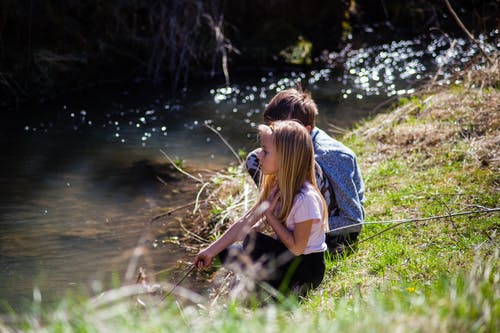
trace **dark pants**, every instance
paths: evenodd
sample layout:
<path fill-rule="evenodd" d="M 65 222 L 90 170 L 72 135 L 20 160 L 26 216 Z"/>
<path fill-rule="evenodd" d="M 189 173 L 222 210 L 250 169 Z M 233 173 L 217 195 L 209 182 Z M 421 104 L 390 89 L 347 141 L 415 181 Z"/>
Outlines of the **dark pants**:
<path fill-rule="evenodd" d="M 223 263 L 234 262 L 235 258 L 240 264 L 245 264 L 242 258 L 249 257 L 254 267 L 259 267 L 259 280 L 266 282 L 274 288 L 284 293 L 286 293 L 291 290 L 303 293 L 310 289 L 316 288 L 321 282 L 324 276 L 325 270 L 324 252 L 314 253 L 297 256 L 290 252 L 282 242 L 261 233 L 253 232 L 245 237 L 241 253 L 231 254 L 231 251 L 225 250 L 220 254 L 220 258 Z M 252 269 L 245 266 L 243 269 Z"/>

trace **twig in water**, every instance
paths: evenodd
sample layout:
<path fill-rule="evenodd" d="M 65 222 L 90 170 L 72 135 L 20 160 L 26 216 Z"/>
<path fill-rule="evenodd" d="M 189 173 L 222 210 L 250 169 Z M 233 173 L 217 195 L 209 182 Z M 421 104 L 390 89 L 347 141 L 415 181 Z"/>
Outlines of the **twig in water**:
<path fill-rule="evenodd" d="M 231 151 L 234 155 L 240 164 L 243 162 L 241 158 L 227 141 L 220 133 L 206 122 L 204 122 L 204 126 L 206 127 L 218 135 L 219 137 L 224 143 Z"/>
<path fill-rule="evenodd" d="M 331 122 L 327 119 L 323 119 L 323 121 L 328 129 L 328 131 L 333 133 L 342 135 L 347 133 L 347 130 L 339 126 L 338 126 Z"/>
<path fill-rule="evenodd" d="M 372 111 L 373 113 L 377 113 L 379 109 L 395 101 L 398 97 L 397 95 L 389 98 L 378 104 Z"/>
<path fill-rule="evenodd" d="M 146 262 L 147 266 L 152 267 L 153 263 L 149 255 L 149 251 L 147 247 L 143 245 L 152 231 L 148 227 L 142 234 L 137 244 L 133 250 L 132 249 L 132 254 L 129 261 L 125 275 L 125 281 L 128 283 L 132 281 L 137 268 L 139 263 L 139 260 L 142 256 Z M 128 251 L 124 254 L 128 256 Z"/>
<path fill-rule="evenodd" d="M 194 176 L 189 173 L 185 171 L 181 168 L 177 166 L 173 160 L 161 149 L 160 150 L 160 151 L 174 167 L 175 168 L 180 172 L 189 177 L 201 183 L 204 183 L 202 179 Z"/>
<path fill-rule="evenodd" d="M 163 180 L 160 176 L 156 176 L 156 177 L 162 184 L 166 186 L 168 185 L 167 181 Z"/>
<path fill-rule="evenodd" d="M 186 208 L 188 207 L 196 204 L 196 201 L 192 201 L 192 202 L 176 207 L 170 210 L 165 213 L 158 215 L 152 218 L 151 217 L 150 223 L 151 223 L 159 219 L 170 215 L 174 212 L 181 209 Z"/>

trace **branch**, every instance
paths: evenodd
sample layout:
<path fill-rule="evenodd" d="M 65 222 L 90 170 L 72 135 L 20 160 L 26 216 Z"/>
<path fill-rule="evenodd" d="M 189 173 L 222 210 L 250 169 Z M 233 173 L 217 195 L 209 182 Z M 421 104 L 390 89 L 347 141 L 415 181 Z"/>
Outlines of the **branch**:
<path fill-rule="evenodd" d="M 165 213 L 155 216 L 152 219 L 151 217 L 150 223 L 152 223 L 157 220 L 166 216 L 168 216 L 172 214 L 174 212 L 181 209 L 186 208 L 190 206 L 195 205 L 197 201 L 192 201 L 192 202 L 176 207 L 172 209 L 171 209 Z"/>
<path fill-rule="evenodd" d="M 208 182 L 206 183 L 204 183 L 199 191 L 198 191 L 195 202 L 195 206 L 192 212 L 193 216 L 198 209 L 199 207 L 199 202 L 200 196 L 203 191 L 209 184 Z"/>
<path fill-rule="evenodd" d="M 445 3 L 449 11 L 454 18 L 457 23 L 460 27 L 465 33 L 469 39 L 477 45 L 480 51 L 490 64 L 491 65 L 493 64 L 493 60 L 489 57 L 483 49 L 480 44 L 468 30 L 462 22 L 456 13 L 451 6 L 448 0 L 443 0 Z"/>
<path fill-rule="evenodd" d="M 415 218 L 395 220 L 377 221 L 363 222 L 349 225 L 336 228 L 329 231 L 330 232 L 351 228 L 356 226 L 360 226 L 372 224 L 400 224 L 418 222 L 447 218 L 457 216 L 469 215 L 476 214 L 487 213 L 500 212 L 500 206 L 495 208 L 487 208 L 479 210 L 471 211 L 460 212 L 443 215 L 434 216 L 423 218 Z"/>
<path fill-rule="evenodd" d="M 240 157 L 232 147 L 227 141 L 220 133 L 220 132 L 215 129 L 206 122 L 203 125 L 212 131 L 219 136 L 219 137 L 224 143 L 231 151 L 237 159 L 239 163 L 240 164 L 244 163 L 243 162 Z"/>
<path fill-rule="evenodd" d="M 426 218 L 406 219 L 402 220 L 384 221 L 365 222 L 364 224 L 380 224 L 395 223 L 387 228 L 377 233 L 366 238 L 360 240 L 356 242 L 358 244 L 367 241 L 376 237 L 383 233 L 395 228 L 400 225 L 407 223 L 413 222 L 424 221 L 439 219 L 451 217 L 455 216 L 476 214 L 483 213 L 495 212 L 500 211 L 500 208 L 485 208 L 480 210 L 456 213 L 446 214 L 448 215 L 435 216 Z M 346 227 L 344 227 L 335 229 L 333 230 L 340 230 Z"/>
<path fill-rule="evenodd" d="M 203 184 L 204 183 L 203 180 L 192 175 L 182 169 L 176 165 L 174 161 L 161 149 L 160 150 L 160 151 L 174 167 L 175 168 L 180 172 L 189 177 Z"/>

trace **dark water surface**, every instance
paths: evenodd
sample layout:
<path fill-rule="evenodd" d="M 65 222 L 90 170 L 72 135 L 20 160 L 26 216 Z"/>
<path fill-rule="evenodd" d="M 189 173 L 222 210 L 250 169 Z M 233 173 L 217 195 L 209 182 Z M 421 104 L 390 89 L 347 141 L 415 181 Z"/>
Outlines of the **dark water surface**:
<path fill-rule="evenodd" d="M 232 87 L 217 87 L 215 82 L 198 83 L 198 88 L 187 91 L 179 98 L 168 97 L 160 88 L 153 88 L 141 83 L 126 87 L 100 88 L 77 93 L 22 110 L 4 120 L 1 141 L 2 146 L 0 184 L 0 301 L 18 310 L 27 309 L 32 302 L 34 290 L 40 291 L 44 303 L 52 303 L 69 290 L 96 292 L 110 286 L 113 274 L 123 281 L 133 250 L 145 232 L 147 223 L 161 207 L 174 207 L 193 200 L 196 189 L 177 174 L 168 169 L 169 164 L 160 149 L 192 169 L 221 169 L 236 161 L 231 152 L 213 132 L 202 125 L 206 122 L 219 131 L 235 149 L 251 150 L 256 146 L 255 133 L 256 125 L 261 122 L 264 105 L 278 91 L 300 82 L 311 91 L 320 111 L 319 126 L 335 135 L 334 126 L 346 128 L 384 108 L 376 108 L 387 99 L 410 94 L 441 67 L 441 78 L 446 78 L 478 51 L 460 39 L 453 50 L 448 50 L 451 42 L 443 38 L 428 40 L 423 38 L 348 51 L 343 62 L 337 61 L 345 55 L 332 53 L 323 55 L 328 63 L 320 70 L 279 73 L 270 71 L 236 79 Z M 179 259 L 190 260 L 191 256 L 178 245 L 168 243 L 161 246 L 149 246 L 148 258 L 156 270 L 176 266 Z M 171 229 L 179 232 L 178 223 L 171 220 Z M 167 186 L 161 183 L 156 176 L 166 180 Z"/>

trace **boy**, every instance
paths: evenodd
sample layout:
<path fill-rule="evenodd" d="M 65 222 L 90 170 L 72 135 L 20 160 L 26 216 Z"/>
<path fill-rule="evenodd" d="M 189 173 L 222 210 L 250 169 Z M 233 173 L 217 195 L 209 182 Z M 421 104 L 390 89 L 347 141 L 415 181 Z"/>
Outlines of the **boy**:
<path fill-rule="evenodd" d="M 327 234 L 326 242 L 330 251 L 337 254 L 341 253 L 351 244 L 355 242 L 361 230 L 361 224 L 352 227 L 339 230 L 334 229 L 362 223 L 364 219 L 364 185 L 356 159 L 355 155 L 350 149 L 315 126 L 316 117 L 318 113 L 317 107 L 310 94 L 299 89 L 287 89 L 276 94 L 264 110 L 264 119 L 267 125 L 276 120 L 294 119 L 301 122 L 310 133 L 313 141 L 316 165 L 316 177 L 318 185 L 328 205 L 329 225 L 330 230 Z M 247 170 L 257 184 L 260 180 L 260 167 L 257 155 L 259 148 L 248 155 L 246 163 Z"/>

